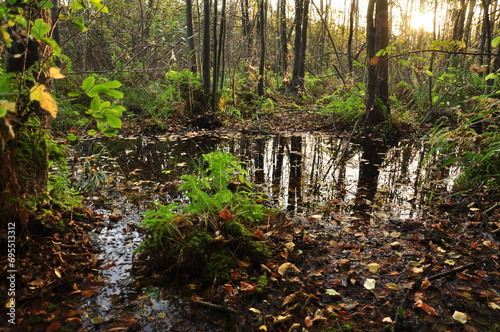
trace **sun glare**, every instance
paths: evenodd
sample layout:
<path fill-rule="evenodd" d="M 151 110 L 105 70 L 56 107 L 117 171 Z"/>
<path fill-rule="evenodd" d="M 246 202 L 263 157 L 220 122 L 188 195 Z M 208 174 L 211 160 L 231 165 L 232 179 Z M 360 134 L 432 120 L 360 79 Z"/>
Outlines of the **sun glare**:
<path fill-rule="evenodd" d="M 432 32 L 433 28 L 433 21 L 432 14 L 428 13 L 430 14 L 415 13 L 412 17 L 411 22 L 411 27 L 416 30 L 422 30 L 428 32 Z"/>

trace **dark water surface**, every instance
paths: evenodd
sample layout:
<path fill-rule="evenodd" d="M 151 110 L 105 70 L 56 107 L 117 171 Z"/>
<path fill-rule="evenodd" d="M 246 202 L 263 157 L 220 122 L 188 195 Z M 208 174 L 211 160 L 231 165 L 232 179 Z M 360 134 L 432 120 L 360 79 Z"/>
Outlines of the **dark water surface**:
<path fill-rule="evenodd" d="M 171 298 L 157 296 L 161 290 L 137 290 L 133 287 L 134 279 L 131 273 L 133 251 L 142 240 L 135 226 L 141 222 L 141 213 L 156 201 L 165 203 L 183 198 L 175 190 L 181 175 L 192 172 L 195 164 L 200 162 L 202 154 L 217 150 L 233 153 L 245 161 L 251 182 L 257 185 L 257 189 L 269 196 L 269 204 L 287 211 L 290 215 L 301 216 L 306 220 L 316 220 L 337 225 L 347 220 L 362 219 L 375 223 L 381 220 L 402 221 L 421 216 L 425 211 L 429 196 L 430 170 L 423 162 L 427 151 L 424 143 L 417 141 L 402 141 L 390 146 L 380 141 L 368 140 L 355 144 L 347 139 L 318 134 L 304 134 L 259 136 L 239 135 L 226 136 L 193 134 L 184 136 L 119 138 L 83 141 L 74 147 L 80 163 L 74 167 L 80 183 L 92 182 L 96 174 L 104 175 L 105 195 L 89 195 L 88 203 L 104 216 L 105 226 L 95 239 L 102 251 L 101 275 L 105 285 L 97 294 L 81 305 L 88 313 L 87 327 L 118 320 L 129 314 L 140 321 L 145 331 L 154 331 L 159 325 L 164 329 L 182 321 L 184 304 L 174 293 Z M 452 187 L 452 178 L 443 185 Z M 97 191 L 104 189 L 97 185 Z M 117 221 L 114 215 L 120 216 Z"/>

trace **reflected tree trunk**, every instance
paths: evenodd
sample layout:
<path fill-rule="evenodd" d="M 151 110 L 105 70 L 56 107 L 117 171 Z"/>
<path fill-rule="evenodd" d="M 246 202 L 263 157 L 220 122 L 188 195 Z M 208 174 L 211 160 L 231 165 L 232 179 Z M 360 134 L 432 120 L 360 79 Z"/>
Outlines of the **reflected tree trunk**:
<path fill-rule="evenodd" d="M 362 145 L 363 151 L 362 153 L 359 174 L 358 186 L 356 195 L 356 199 L 359 201 L 357 207 L 360 211 L 367 212 L 371 211 L 371 206 L 374 200 L 378 185 L 378 180 L 380 171 L 380 167 L 389 148 L 389 146 L 376 141 L 365 141 Z"/>

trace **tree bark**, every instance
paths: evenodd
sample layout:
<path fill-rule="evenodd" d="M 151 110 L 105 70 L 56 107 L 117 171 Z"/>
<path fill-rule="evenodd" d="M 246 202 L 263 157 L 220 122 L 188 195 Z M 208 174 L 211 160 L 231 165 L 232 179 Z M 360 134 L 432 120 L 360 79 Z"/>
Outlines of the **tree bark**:
<path fill-rule="evenodd" d="M 286 12 L 286 0 L 280 0 L 279 14 L 280 34 L 279 52 L 280 60 L 280 69 L 284 80 L 286 80 L 288 71 L 288 40 L 287 35 Z"/>
<path fill-rule="evenodd" d="M 204 0 L 203 3 L 204 4 L 203 11 L 203 35 L 202 58 L 202 84 L 204 88 L 206 95 L 210 95 L 211 89 L 211 84 L 210 71 L 211 67 L 210 62 L 210 55 L 211 49 L 210 45 L 211 41 L 210 34 L 210 0 Z"/>
<path fill-rule="evenodd" d="M 388 56 L 384 53 L 377 55 L 378 52 L 388 47 L 389 41 L 388 0 L 370 0 L 368 4 L 367 23 L 367 52 L 368 66 L 367 87 L 365 103 L 366 107 L 365 120 L 365 124 L 372 125 L 378 124 L 387 120 L 389 112 L 388 81 Z"/>
<path fill-rule="evenodd" d="M 196 73 L 197 71 L 197 61 L 194 38 L 193 17 L 193 13 L 192 15 L 193 9 L 192 0 L 186 0 L 186 30 L 187 34 L 188 54 L 188 59 L 190 67 L 191 72 Z"/>
<path fill-rule="evenodd" d="M 294 91 L 298 91 L 301 87 L 303 83 L 300 79 L 301 54 L 302 48 L 302 33 L 303 11 L 303 7 L 304 3 L 303 0 L 295 0 L 295 17 L 294 24 L 295 28 L 294 51 L 294 59 L 292 75 L 291 90 Z"/>
<path fill-rule="evenodd" d="M 21 88 L 31 87 L 35 84 L 28 76 L 28 70 L 41 60 L 42 56 L 48 56 L 48 51 L 43 54 L 42 44 L 23 35 L 23 27 L 12 26 L 10 32 L 13 41 L 11 46 L 7 50 L 10 55 L 7 61 L 7 71 L 16 74 L 21 83 L 20 90 L 16 102 L 18 112 L 14 115 L 9 113 L 0 120 L 1 143 L 0 150 L 0 225 L 4 230 L 7 223 L 19 223 L 24 230 L 28 230 L 28 221 L 30 210 L 28 201 L 35 200 L 41 194 L 46 193 L 48 180 L 48 149 L 46 137 L 46 132 L 50 127 L 48 112 L 42 109 L 37 102 L 29 102 L 28 96 L 21 94 Z M 51 21 L 50 12 L 40 11 L 35 1 L 27 9 L 26 18 L 32 21 L 41 18 L 50 25 Z M 40 73 L 32 75 L 36 80 L 43 81 L 47 91 L 50 91 L 50 80 Z M 5 140 L 6 132 L 9 139 Z"/>
<path fill-rule="evenodd" d="M 349 72 L 353 72 L 353 61 L 352 44 L 354 33 L 354 20 L 358 17 L 354 14 L 357 12 L 357 1 L 359 0 L 351 0 L 351 5 L 349 13 L 349 30 L 347 44 L 347 56 Z"/>
<path fill-rule="evenodd" d="M 259 77 L 258 87 L 257 90 L 258 96 L 264 96 L 264 81 L 265 71 L 266 49 L 265 27 L 266 25 L 266 0 L 259 0 L 259 24 L 260 46 L 261 46 L 260 51 Z"/>

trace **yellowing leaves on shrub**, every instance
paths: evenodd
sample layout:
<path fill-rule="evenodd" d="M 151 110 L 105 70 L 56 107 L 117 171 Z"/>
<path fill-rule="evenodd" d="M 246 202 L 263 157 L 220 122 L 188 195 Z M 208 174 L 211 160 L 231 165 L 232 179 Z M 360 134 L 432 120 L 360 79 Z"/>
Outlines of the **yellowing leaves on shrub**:
<path fill-rule="evenodd" d="M 51 116 L 55 118 L 57 115 L 57 106 L 56 102 L 50 93 L 46 91 L 45 85 L 40 84 L 34 86 L 30 91 L 30 101 L 39 101 L 41 108 L 49 112 Z"/>
<path fill-rule="evenodd" d="M 62 74 L 60 70 L 60 68 L 54 67 L 50 67 L 49 70 L 49 77 L 55 79 L 61 79 L 65 78 L 65 75 Z"/>

